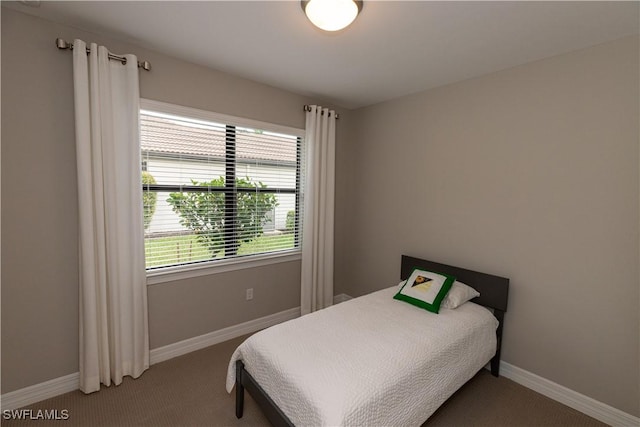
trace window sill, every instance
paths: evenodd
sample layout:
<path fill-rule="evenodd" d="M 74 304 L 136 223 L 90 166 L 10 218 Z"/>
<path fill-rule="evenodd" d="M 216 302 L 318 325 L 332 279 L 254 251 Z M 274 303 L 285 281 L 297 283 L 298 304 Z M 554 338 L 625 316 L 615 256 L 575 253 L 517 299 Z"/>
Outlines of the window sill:
<path fill-rule="evenodd" d="M 210 275 L 280 263 L 301 260 L 301 253 L 298 249 L 281 253 L 250 257 L 215 261 L 198 264 L 161 268 L 147 272 L 147 286 L 163 283 L 196 277 Z"/>

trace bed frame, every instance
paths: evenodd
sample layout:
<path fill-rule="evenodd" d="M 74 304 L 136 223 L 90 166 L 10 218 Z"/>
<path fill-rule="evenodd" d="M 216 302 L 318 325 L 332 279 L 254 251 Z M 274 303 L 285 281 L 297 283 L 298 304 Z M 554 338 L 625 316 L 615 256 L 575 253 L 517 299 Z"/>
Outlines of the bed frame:
<path fill-rule="evenodd" d="M 499 324 L 496 331 L 497 341 L 496 355 L 490 361 L 492 375 L 499 376 L 499 368 L 504 317 L 507 307 L 509 283 L 509 279 L 497 276 L 403 255 L 401 261 L 401 280 L 406 280 L 412 272 L 416 268 L 453 275 L 458 280 L 472 287 L 480 292 L 480 296 L 471 301 L 491 309 Z M 273 426 L 294 426 L 294 425 L 257 382 L 245 369 L 242 361 L 238 360 L 235 365 L 236 371 L 236 417 L 240 419 L 243 415 L 245 389 L 248 391 Z"/>

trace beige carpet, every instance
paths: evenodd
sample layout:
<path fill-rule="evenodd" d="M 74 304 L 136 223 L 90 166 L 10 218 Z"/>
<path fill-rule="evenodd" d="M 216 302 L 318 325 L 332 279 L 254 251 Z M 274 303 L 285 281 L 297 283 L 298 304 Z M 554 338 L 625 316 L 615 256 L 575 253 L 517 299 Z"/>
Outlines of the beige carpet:
<path fill-rule="evenodd" d="M 105 387 L 99 392 L 87 396 L 78 391 L 69 393 L 29 406 L 29 409 L 68 410 L 69 419 L 65 421 L 2 421 L 2 425 L 13 426 L 24 425 L 45 426 L 50 425 L 85 426 L 264 426 L 269 424 L 248 394 L 245 400 L 244 416 L 240 421 L 235 418 L 234 396 L 227 394 L 224 387 L 228 362 L 233 351 L 245 336 L 152 366 L 142 377 L 136 380 L 127 379 L 118 387 Z M 538 394 L 505 378 L 495 378 L 483 370 L 445 403 L 424 425 L 429 427 L 447 426 L 603 426 L 600 422 Z"/>

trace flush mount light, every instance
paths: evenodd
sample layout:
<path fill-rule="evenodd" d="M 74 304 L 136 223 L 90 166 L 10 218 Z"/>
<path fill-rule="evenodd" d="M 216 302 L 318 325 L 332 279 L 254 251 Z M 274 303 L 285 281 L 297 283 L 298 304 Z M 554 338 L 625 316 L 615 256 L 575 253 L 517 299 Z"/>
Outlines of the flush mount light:
<path fill-rule="evenodd" d="M 353 0 L 302 0 L 301 3 L 302 8 L 310 21 L 319 28 L 326 31 L 337 31 L 346 27 L 352 23 L 363 8 L 363 1 Z"/>

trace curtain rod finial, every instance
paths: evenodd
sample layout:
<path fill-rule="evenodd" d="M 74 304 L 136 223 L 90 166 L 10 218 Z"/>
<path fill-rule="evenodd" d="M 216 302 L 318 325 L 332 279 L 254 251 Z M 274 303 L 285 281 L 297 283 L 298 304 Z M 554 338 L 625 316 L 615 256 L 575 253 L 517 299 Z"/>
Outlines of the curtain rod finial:
<path fill-rule="evenodd" d="M 72 46 L 66 40 L 59 38 L 57 38 L 56 41 L 56 45 L 58 49 L 68 49 Z"/>

